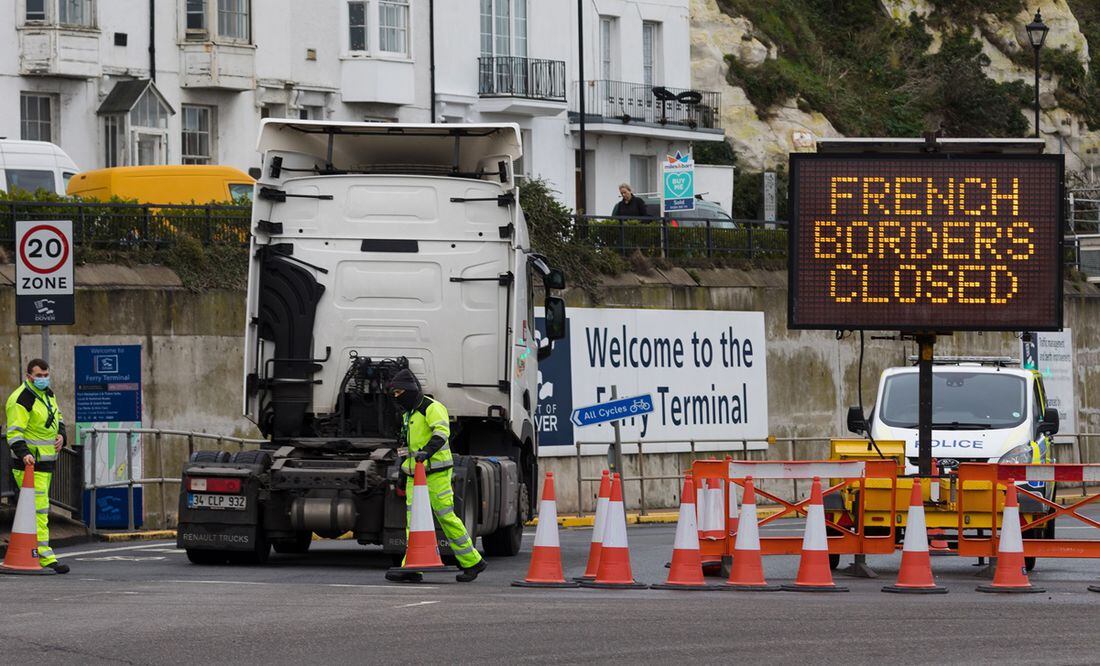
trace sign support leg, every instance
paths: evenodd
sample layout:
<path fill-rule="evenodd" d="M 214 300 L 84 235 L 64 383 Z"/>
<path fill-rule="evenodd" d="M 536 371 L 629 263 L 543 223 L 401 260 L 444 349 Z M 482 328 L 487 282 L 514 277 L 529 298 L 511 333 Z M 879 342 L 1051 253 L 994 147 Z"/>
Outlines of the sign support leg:
<path fill-rule="evenodd" d="M 623 474 L 622 465 L 622 446 L 620 426 L 620 420 L 613 421 L 614 441 L 609 448 L 608 454 L 610 471 L 613 473 Z M 617 400 L 617 386 L 611 386 L 611 401 Z"/>
<path fill-rule="evenodd" d="M 919 476 L 924 477 L 932 477 L 932 441 L 933 419 L 933 351 L 936 334 L 919 334 L 915 338 L 919 346 L 918 365 L 919 374 L 918 383 L 919 392 L 918 429 L 918 460 Z"/>
<path fill-rule="evenodd" d="M 42 344 L 41 358 L 49 364 L 50 350 L 50 325 L 43 325 L 41 328 L 41 346 Z"/>

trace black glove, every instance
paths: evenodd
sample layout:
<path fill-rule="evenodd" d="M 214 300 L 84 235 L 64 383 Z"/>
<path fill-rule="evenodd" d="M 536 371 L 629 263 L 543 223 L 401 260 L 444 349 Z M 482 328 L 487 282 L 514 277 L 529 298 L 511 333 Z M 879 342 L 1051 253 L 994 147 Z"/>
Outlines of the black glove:
<path fill-rule="evenodd" d="M 432 454 L 423 448 L 415 453 L 415 460 L 418 462 L 426 462 Z"/>

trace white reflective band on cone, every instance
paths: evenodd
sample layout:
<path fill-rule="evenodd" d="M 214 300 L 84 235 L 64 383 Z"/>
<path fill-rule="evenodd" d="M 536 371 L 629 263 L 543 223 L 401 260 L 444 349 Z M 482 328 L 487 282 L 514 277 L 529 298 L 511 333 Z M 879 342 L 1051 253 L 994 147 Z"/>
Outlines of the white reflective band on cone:
<path fill-rule="evenodd" d="M 539 520 L 536 531 L 534 546 L 559 547 L 559 538 L 557 524 L 556 502 L 553 500 L 542 500 L 540 503 L 539 516 Z"/>
<path fill-rule="evenodd" d="M 802 547 L 804 551 L 827 551 L 828 547 L 825 529 L 824 510 L 822 505 L 818 504 L 808 506 L 806 528 Z"/>
<path fill-rule="evenodd" d="M 430 506 L 430 499 L 427 486 L 416 485 L 413 490 L 413 504 L 411 522 L 408 530 L 420 532 L 425 531 L 430 531 L 434 532 L 434 524 L 432 518 L 432 510 Z"/>
<path fill-rule="evenodd" d="M 608 512 L 609 498 L 602 497 L 597 499 L 593 533 L 591 542 L 602 544 L 604 533 L 606 529 L 607 513 Z"/>
<path fill-rule="evenodd" d="M 856 461 L 830 462 L 814 462 L 748 463 L 737 461 L 729 463 L 729 477 L 735 479 L 743 479 L 748 476 L 758 479 L 811 479 L 816 476 L 824 479 L 831 478 L 863 478 L 867 467 L 864 462 Z"/>
<path fill-rule="evenodd" d="M 35 490 L 32 488 L 21 488 L 19 495 L 17 509 L 12 531 L 14 533 L 33 534 L 37 534 L 35 503 Z M 29 507 L 21 511 L 20 510 L 23 506 Z"/>
<path fill-rule="evenodd" d="M 729 490 L 728 518 L 735 521 L 739 516 L 739 512 L 737 494 L 737 485 L 731 482 L 728 484 Z"/>
<path fill-rule="evenodd" d="M 699 550 L 698 529 L 697 530 L 695 505 L 692 503 L 681 503 L 679 510 L 679 517 L 677 523 L 674 545 L 674 550 Z"/>
<path fill-rule="evenodd" d="M 929 550 L 926 525 L 926 519 L 924 510 L 923 506 L 911 506 L 908 511 L 903 548 L 903 551 L 920 552 L 925 552 Z"/>
<path fill-rule="evenodd" d="M 708 539 L 716 539 L 723 538 L 724 532 L 723 526 L 725 519 L 722 512 L 724 495 L 721 485 L 721 480 L 711 480 L 708 484 L 708 486 L 713 483 L 715 487 L 708 487 L 706 491 L 708 498 L 706 516 L 706 522 L 704 526 L 704 532 L 708 533 L 712 533 L 716 536 L 710 537 L 708 535 Z"/>
<path fill-rule="evenodd" d="M 1022 535 L 1020 528 L 1018 507 L 1005 507 L 1003 513 L 1002 528 L 1000 536 L 998 552 L 1015 553 L 1023 553 Z"/>
<path fill-rule="evenodd" d="M 624 507 L 622 502 L 613 502 L 609 502 L 607 520 L 603 536 L 602 547 L 607 548 L 627 548 L 628 546 Z"/>
<path fill-rule="evenodd" d="M 741 518 L 735 540 L 735 550 L 748 551 L 760 550 L 758 526 L 757 521 L 757 512 L 755 504 L 745 504 L 742 508 Z"/>
<path fill-rule="evenodd" d="M 698 530 L 702 531 L 706 523 L 706 512 L 708 501 L 708 497 L 705 482 L 701 479 L 695 479 L 699 482 L 695 484 L 696 494 L 696 522 Z"/>

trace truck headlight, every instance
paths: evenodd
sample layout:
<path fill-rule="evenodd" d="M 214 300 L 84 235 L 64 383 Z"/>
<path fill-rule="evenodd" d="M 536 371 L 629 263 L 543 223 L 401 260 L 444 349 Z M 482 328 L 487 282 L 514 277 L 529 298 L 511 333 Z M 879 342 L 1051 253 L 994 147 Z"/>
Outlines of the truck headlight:
<path fill-rule="evenodd" d="M 1028 443 L 1017 446 L 1013 448 L 1000 457 L 998 462 L 1002 464 L 1028 464 L 1032 462 L 1033 458 L 1032 446 Z"/>

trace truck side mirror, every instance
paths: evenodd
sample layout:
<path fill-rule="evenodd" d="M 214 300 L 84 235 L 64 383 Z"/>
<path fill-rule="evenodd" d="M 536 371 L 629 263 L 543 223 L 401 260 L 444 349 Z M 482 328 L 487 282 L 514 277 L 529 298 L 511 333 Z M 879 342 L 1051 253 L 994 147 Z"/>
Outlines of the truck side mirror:
<path fill-rule="evenodd" d="M 1053 408 L 1046 408 L 1041 422 L 1038 429 L 1039 433 L 1051 436 L 1055 435 L 1059 431 L 1060 423 L 1059 415 L 1057 410 Z"/>
<path fill-rule="evenodd" d="M 861 408 L 858 406 L 850 406 L 848 410 L 847 419 L 847 427 L 850 432 L 857 434 L 866 434 L 868 430 L 867 424 Z"/>
<path fill-rule="evenodd" d="M 548 274 L 546 274 L 543 281 L 546 289 L 561 290 L 566 289 L 566 283 L 564 273 L 561 269 L 555 268 L 551 268 Z"/>
<path fill-rule="evenodd" d="M 566 307 L 564 299 L 557 297 L 546 297 L 544 304 L 544 317 L 546 332 L 546 338 L 552 341 L 564 338 L 566 335 Z"/>

